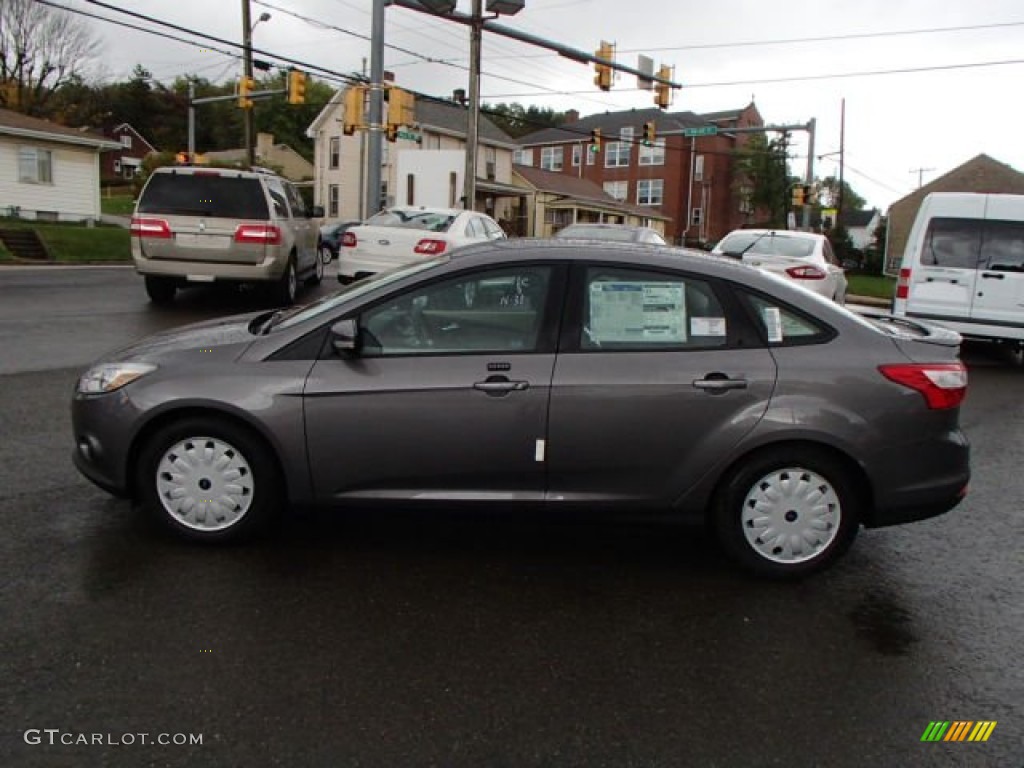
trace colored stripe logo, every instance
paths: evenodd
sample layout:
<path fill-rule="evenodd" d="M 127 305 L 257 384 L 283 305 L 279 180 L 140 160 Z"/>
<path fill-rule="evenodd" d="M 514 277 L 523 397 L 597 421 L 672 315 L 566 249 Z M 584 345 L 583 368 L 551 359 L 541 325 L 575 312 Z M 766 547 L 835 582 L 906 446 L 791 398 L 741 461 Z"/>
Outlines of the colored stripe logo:
<path fill-rule="evenodd" d="M 921 737 L 921 742 L 936 742 L 940 741 L 953 742 L 983 742 L 988 740 L 998 721 L 931 721 Z"/>

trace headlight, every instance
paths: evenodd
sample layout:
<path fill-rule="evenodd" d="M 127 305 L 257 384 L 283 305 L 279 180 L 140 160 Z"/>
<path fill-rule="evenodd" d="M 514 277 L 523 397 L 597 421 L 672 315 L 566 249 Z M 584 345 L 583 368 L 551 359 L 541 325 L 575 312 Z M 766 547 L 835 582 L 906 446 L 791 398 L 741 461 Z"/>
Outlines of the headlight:
<path fill-rule="evenodd" d="M 78 392 L 85 394 L 98 394 L 112 392 L 141 377 L 155 370 L 155 365 L 140 363 L 112 363 L 95 366 L 80 377 L 78 384 Z"/>

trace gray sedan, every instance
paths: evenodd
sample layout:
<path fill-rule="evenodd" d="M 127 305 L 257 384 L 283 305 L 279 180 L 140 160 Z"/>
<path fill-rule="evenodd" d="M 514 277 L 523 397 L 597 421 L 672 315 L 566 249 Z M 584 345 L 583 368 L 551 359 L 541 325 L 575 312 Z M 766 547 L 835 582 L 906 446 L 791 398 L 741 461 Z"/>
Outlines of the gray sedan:
<path fill-rule="evenodd" d="M 213 542 L 255 532 L 291 504 L 484 504 L 490 507 L 623 511 L 710 524 L 737 563 L 765 575 L 796 576 L 822 569 L 847 550 L 859 527 L 903 523 L 944 513 L 960 501 L 969 479 L 968 444 L 958 425 L 967 374 L 958 359 L 959 336 L 949 331 L 894 320 L 872 322 L 761 271 L 693 251 L 631 244 L 521 239 L 478 245 L 373 276 L 306 307 L 203 323 L 148 338 L 99 362 L 81 377 L 72 403 L 74 460 L 81 473 L 114 494 L 133 497 L 164 525 L 192 539 Z"/>

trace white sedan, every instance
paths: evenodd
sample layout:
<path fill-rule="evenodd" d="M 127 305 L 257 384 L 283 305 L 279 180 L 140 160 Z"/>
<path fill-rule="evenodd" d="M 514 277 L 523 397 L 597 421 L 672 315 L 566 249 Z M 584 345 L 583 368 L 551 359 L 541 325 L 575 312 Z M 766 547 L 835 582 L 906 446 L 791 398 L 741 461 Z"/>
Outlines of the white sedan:
<path fill-rule="evenodd" d="M 469 210 L 415 206 L 397 206 L 380 211 L 362 224 L 350 228 L 343 234 L 339 256 L 338 280 L 342 283 L 447 252 L 464 245 L 492 240 L 503 239 L 507 236 L 495 220 L 484 214 Z"/>
<path fill-rule="evenodd" d="M 787 230 L 741 229 L 730 233 L 712 248 L 712 253 L 742 259 L 743 262 L 776 274 L 793 281 L 840 304 L 844 304 L 847 290 L 847 280 L 827 238 L 821 234 Z"/>

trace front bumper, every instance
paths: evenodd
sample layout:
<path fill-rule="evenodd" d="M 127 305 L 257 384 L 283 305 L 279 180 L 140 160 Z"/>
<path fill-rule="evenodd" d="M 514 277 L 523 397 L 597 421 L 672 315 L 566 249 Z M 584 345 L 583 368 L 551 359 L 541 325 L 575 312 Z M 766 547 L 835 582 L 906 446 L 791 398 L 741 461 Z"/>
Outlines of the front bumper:
<path fill-rule="evenodd" d="M 121 390 L 104 395 L 84 395 L 77 393 L 73 397 L 71 410 L 74 444 L 72 459 L 75 466 L 86 478 L 105 491 L 119 497 L 130 497 L 130 483 L 127 474 L 127 454 L 133 436 L 131 427 L 138 413 L 137 409 Z"/>

